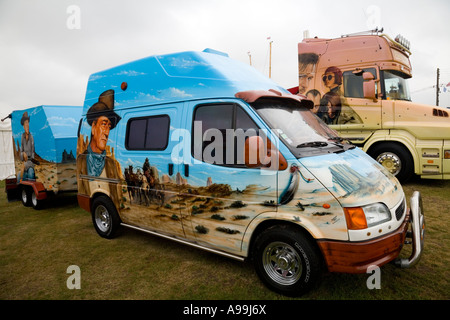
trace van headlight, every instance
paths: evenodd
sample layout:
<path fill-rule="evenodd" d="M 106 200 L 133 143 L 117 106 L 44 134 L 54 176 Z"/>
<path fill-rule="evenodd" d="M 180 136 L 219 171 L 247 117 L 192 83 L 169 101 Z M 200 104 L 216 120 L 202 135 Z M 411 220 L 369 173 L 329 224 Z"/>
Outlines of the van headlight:
<path fill-rule="evenodd" d="M 385 204 L 381 203 L 372 204 L 360 207 L 348 207 L 344 208 L 347 224 L 348 229 L 353 230 L 363 229 L 391 220 L 391 215 L 390 211 Z"/>

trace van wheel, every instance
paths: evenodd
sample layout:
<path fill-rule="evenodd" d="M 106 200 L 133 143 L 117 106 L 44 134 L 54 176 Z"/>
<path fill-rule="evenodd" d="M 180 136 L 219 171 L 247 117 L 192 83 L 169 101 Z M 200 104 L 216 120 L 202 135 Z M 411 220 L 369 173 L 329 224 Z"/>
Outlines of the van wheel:
<path fill-rule="evenodd" d="M 105 238 L 112 239 L 117 235 L 120 228 L 120 224 L 121 222 L 119 216 L 115 207 L 111 200 L 105 196 L 100 196 L 95 198 L 93 202 L 91 211 L 93 223 L 96 230 L 99 235 Z"/>
<path fill-rule="evenodd" d="M 322 270 L 322 262 L 320 254 L 309 239 L 298 230 L 286 225 L 276 225 L 264 231 L 257 237 L 253 253 L 253 258 L 256 272 L 264 284 L 272 290 L 287 296 L 298 296 L 305 293 L 314 287 L 318 283 Z"/>
<path fill-rule="evenodd" d="M 409 152 L 403 145 L 396 143 L 388 143 L 390 142 L 377 145 L 369 150 L 368 154 L 384 167 L 392 174 L 402 183 L 408 181 L 412 176 L 414 172 L 413 160 Z"/>
<path fill-rule="evenodd" d="M 31 205 L 31 192 L 30 188 L 24 186 L 24 187 L 21 188 L 21 200 L 23 205 L 28 207 L 29 206 Z"/>

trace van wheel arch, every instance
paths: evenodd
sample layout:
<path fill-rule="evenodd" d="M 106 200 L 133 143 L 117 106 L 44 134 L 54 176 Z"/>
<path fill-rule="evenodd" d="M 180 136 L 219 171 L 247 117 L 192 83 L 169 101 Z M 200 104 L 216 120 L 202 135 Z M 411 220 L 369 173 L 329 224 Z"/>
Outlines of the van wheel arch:
<path fill-rule="evenodd" d="M 317 250 L 321 251 L 319 247 L 315 238 L 311 235 L 309 231 L 302 226 L 292 222 L 283 220 L 266 220 L 258 225 L 255 229 L 251 237 L 249 247 L 249 258 L 253 260 L 252 254 L 257 237 L 263 232 L 267 230 L 276 226 L 285 226 L 289 228 L 293 228 L 299 232 L 311 242 L 314 243 Z"/>
<path fill-rule="evenodd" d="M 413 157 L 410 151 L 404 144 L 400 142 L 388 141 L 382 141 L 374 144 L 367 150 L 367 154 L 368 154 L 379 163 L 385 167 L 389 171 L 396 176 L 396 177 L 401 183 L 406 182 L 413 176 L 414 172 L 414 162 Z"/>

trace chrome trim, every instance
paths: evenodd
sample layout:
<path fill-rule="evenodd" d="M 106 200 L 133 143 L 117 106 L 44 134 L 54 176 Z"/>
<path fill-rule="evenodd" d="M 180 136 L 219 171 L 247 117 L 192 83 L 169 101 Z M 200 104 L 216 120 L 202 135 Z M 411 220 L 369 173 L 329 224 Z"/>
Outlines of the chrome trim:
<path fill-rule="evenodd" d="M 415 191 L 412 196 L 410 200 L 410 221 L 412 232 L 406 234 L 412 238 L 412 242 L 405 241 L 405 243 L 412 243 L 412 253 L 408 259 L 397 259 L 395 262 L 396 265 L 402 268 L 408 268 L 413 266 L 417 264 L 421 257 L 423 251 L 424 245 L 425 227 L 425 223 L 422 200 L 420 192 Z"/>
<path fill-rule="evenodd" d="M 243 262 L 245 259 L 245 257 L 235 255 L 225 252 L 207 247 L 199 245 L 199 244 L 178 238 L 153 231 L 145 229 L 131 225 L 123 223 L 121 223 L 121 225 L 126 227 L 147 233 L 160 237 L 178 242 L 187 245 L 203 250 L 224 256 L 233 259 Z"/>
<path fill-rule="evenodd" d="M 95 180 L 102 181 L 110 183 L 114 183 L 117 184 L 121 182 L 121 180 L 120 179 L 108 178 L 96 176 L 93 176 L 80 174 L 79 177 L 79 178 L 88 180 L 92 181 Z"/>

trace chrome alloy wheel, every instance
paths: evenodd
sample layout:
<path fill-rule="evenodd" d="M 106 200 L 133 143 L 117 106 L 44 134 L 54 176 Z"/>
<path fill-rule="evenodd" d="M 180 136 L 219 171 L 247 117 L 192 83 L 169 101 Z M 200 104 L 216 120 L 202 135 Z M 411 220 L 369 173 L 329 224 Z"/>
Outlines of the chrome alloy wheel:
<path fill-rule="evenodd" d="M 95 217 L 95 222 L 97 226 L 102 232 L 106 232 L 109 230 L 111 223 L 111 217 L 108 211 L 105 206 L 101 205 L 100 205 L 96 207 L 94 215 Z"/>
<path fill-rule="evenodd" d="M 296 283 L 300 278 L 302 274 L 302 263 L 301 258 L 295 249 L 286 243 L 282 242 L 272 242 L 264 249 L 263 262 L 263 266 L 267 274 L 272 280 L 281 285 L 291 285 Z"/>
<path fill-rule="evenodd" d="M 389 172 L 395 176 L 396 175 L 400 172 L 402 167 L 401 160 L 395 153 L 389 152 L 384 152 L 379 155 L 376 159 L 376 161 L 386 168 Z"/>

